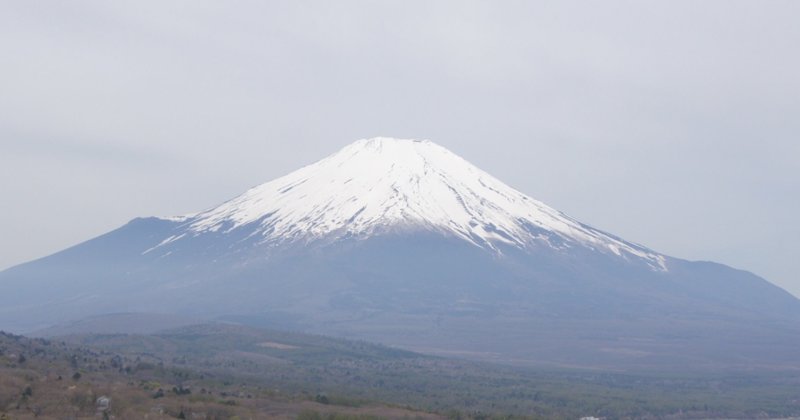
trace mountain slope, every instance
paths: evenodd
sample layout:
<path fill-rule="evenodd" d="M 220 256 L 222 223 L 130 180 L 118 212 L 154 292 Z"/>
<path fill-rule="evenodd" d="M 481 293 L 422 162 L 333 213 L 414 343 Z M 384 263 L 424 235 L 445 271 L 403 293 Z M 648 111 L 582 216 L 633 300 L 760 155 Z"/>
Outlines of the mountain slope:
<path fill-rule="evenodd" d="M 434 352 L 458 352 L 476 357 L 563 365 L 608 366 L 800 366 L 795 350 L 800 341 L 800 302 L 785 291 L 752 274 L 713 263 L 688 262 L 669 257 L 585 225 L 517 191 L 432 142 L 381 138 L 357 141 L 325 159 L 250 190 L 218 207 L 182 217 L 137 219 L 112 232 L 56 254 L 0 273 L 0 327 L 23 331 L 103 313 L 136 312 L 175 313 L 202 319 L 223 317 L 373 340 Z"/>

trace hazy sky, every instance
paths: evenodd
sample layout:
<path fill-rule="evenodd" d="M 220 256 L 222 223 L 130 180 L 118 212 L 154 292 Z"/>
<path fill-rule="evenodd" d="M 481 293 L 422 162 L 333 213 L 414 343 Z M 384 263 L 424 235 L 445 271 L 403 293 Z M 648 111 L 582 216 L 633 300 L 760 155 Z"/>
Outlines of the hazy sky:
<path fill-rule="evenodd" d="M 800 296 L 800 91 L 800 1 L 633 1 L 629 2 L 503 1 L 334 1 L 18 1 L 0 3 L 0 268 L 40 257 L 116 228 L 135 216 L 183 214 L 209 208 L 251 187 L 323 157 L 357 139 L 379 135 L 432 139 L 520 190 L 594 226 L 676 257 L 717 261 L 755 272 Z"/>

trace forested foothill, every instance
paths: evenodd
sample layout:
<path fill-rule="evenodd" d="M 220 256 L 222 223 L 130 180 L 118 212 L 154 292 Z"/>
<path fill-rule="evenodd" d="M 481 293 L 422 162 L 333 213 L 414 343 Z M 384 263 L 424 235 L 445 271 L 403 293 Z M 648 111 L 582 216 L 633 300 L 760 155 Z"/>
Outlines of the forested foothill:
<path fill-rule="evenodd" d="M 88 334 L 42 339 L 3 333 L 0 337 L 0 411 L 5 419 L 38 418 L 300 418 L 304 419 L 399 418 L 578 418 L 586 416 L 605 418 L 728 418 L 787 417 L 800 414 L 800 380 L 793 372 L 753 373 L 742 372 L 683 374 L 662 372 L 626 373 L 580 369 L 536 369 L 428 356 L 365 342 L 223 324 L 210 324 L 178 328 L 150 335 Z"/>

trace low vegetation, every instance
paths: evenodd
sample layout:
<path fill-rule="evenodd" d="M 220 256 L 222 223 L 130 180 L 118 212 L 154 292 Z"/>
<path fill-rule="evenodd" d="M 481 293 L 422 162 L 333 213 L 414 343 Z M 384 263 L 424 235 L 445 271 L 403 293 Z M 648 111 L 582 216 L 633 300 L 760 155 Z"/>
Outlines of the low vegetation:
<path fill-rule="evenodd" d="M 57 340 L 32 339 L 0 332 L 0 419 L 79 419 L 83 418 L 154 419 L 228 419 L 273 418 L 367 419 L 374 418 L 439 418 L 433 414 L 368 402 L 338 406 L 335 398 L 317 401 L 306 393 L 287 393 L 253 383 L 218 378 L 186 368 L 164 364 L 151 356 L 135 357 L 102 350 L 95 350 Z"/>
<path fill-rule="evenodd" d="M 800 376 L 791 373 L 665 374 L 629 374 L 570 370 L 544 371 L 432 357 L 372 344 L 303 334 L 260 330 L 240 326 L 216 324 L 182 328 L 153 335 L 89 335 L 65 337 L 51 341 L 6 335 L 0 337 L 0 412 L 11 418 L 52 418 L 101 416 L 121 418 L 259 418 L 270 417 L 315 419 L 430 418 L 557 418 L 571 419 L 589 416 L 604 418 L 731 418 L 788 417 L 800 413 Z M 101 396 L 111 399 L 108 409 L 102 409 Z"/>

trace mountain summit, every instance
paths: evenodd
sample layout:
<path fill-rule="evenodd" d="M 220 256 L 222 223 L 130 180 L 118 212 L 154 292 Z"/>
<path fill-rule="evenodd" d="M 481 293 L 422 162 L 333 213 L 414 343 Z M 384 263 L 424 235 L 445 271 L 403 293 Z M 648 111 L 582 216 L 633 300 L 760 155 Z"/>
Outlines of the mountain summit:
<path fill-rule="evenodd" d="M 247 323 L 373 340 L 417 350 L 520 363 L 622 369 L 750 367 L 800 368 L 800 302 L 785 291 L 752 274 L 718 264 L 672 258 L 585 225 L 508 186 L 444 148 L 428 141 L 377 138 L 356 141 L 330 156 L 280 178 L 255 187 L 225 203 L 194 215 L 168 218 L 138 218 L 113 231 L 47 257 L 0 272 L 0 329 L 26 332 L 60 323 L 109 313 L 136 312 Z"/>
<path fill-rule="evenodd" d="M 245 229 L 264 243 L 284 243 L 290 241 L 336 240 L 346 238 L 363 238 L 387 232 L 426 230 L 459 238 L 479 247 L 499 252 L 502 245 L 531 250 L 543 246 L 560 249 L 576 246 L 589 247 L 627 259 L 640 260 L 659 270 L 665 270 L 664 257 L 643 247 L 624 241 L 583 224 L 510 187 L 441 146 L 427 140 L 413 140 L 380 137 L 356 141 L 333 155 L 272 181 L 258 186 L 219 206 L 185 219 L 187 228 L 181 235 L 168 238 L 166 244 L 188 235 L 195 236 L 209 232 L 229 232 Z"/>

